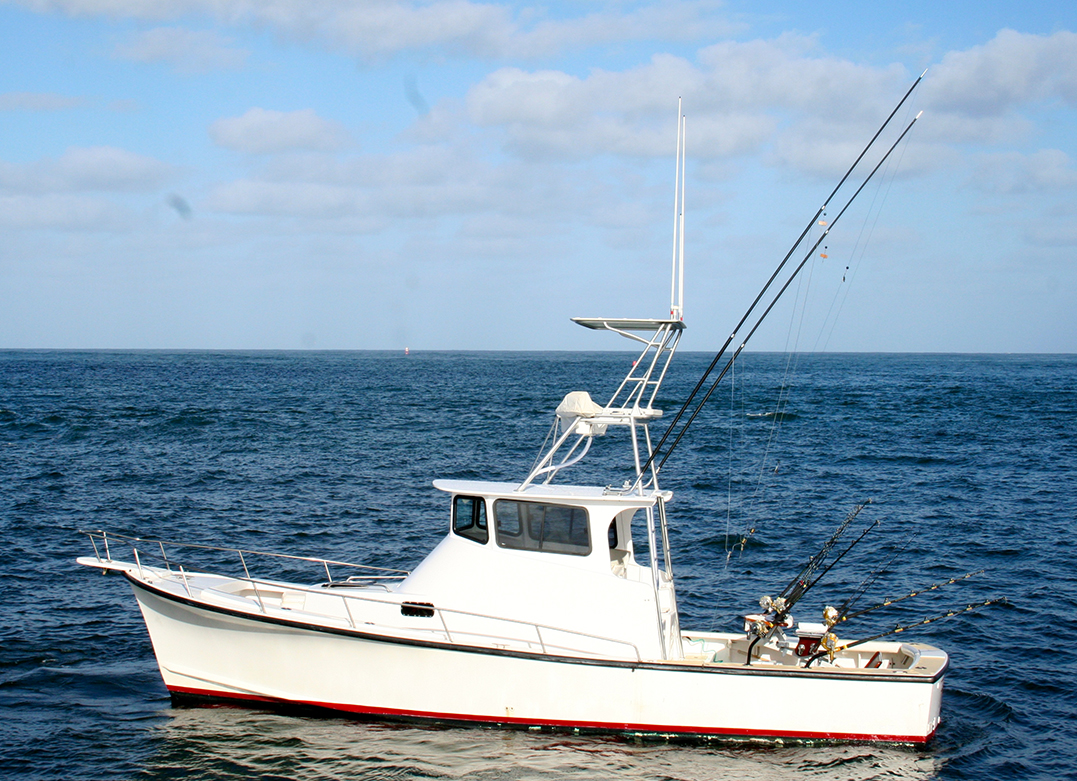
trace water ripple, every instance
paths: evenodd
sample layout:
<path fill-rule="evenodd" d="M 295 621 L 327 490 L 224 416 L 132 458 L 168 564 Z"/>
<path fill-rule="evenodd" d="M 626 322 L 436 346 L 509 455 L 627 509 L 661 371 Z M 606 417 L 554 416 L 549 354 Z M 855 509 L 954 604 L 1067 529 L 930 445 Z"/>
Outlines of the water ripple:
<path fill-rule="evenodd" d="M 414 728 L 228 708 L 172 708 L 160 679 L 141 617 L 122 578 L 98 576 L 72 563 L 90 550 L 75 530 L 89 528 L 329 557 L 409 569 L 441 538 L 447 525 L 445 498 L 429 486 L 434 477 L 517 479 L 528 469 L 565 389 L 588 389 L 596 399 L 608 394 L 627 357 L 617 353 L 436 353 L 164 353 L 0 351 L 0 568 L 4 596 L 0 606 L 0 775 L 13 778 L 581 779 L 953 779 L 1069 777 L 1077 743 L 1077 673 L 1057 641 L 1077 634 L 1077 561 L 1071 535 L 1077 506 L 1077 360 L 1070 356 L 803 355 L 794 383 L 782 391 L 785 356 L 743 355 L 734 393 L 704 409 L 692 433 L 662 474 L 675 496 L 671 511 L 683 626 L 727 629 L 764 594 L 778 591 L 857 501 L 876 500 L 864 513 L 883 524 L 802 604 L 804 618 L 847 596 L 880 561 L 900 555 L 865 600 L 877 601 L 983 567 L 985 574 L 848 625 L 851 639 L 987 598 L 1005 595 L 1011 604 L 926 625 L 914 633 L 952 653 L 941 728 L 926 750 L 854 746 L 679 745 L 538 732 Z M 629 468 L 617 432 L 607 434 L 571 479 L 606 484 Z M 662 393 L 667 411 L 690 389 L 710 355 L 680 357 Z M 727 553 L 747 529 L 756 529 L 744 549 Z"/>

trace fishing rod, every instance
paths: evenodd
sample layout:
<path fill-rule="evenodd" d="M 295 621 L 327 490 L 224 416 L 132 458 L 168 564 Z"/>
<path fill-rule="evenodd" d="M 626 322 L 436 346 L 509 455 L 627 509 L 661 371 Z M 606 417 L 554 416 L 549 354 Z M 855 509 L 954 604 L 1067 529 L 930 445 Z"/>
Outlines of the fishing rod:
<path fill-rule="evenodd" d="M 928 587 L 916 590 L 899 598 L 889 598 L 878 604 L 853 613 L 849 612 L 852 605 L 862 594 L 866 588 L 865 584 L 838 609 L 828 606 L 823 610 L 823 620 L 826 627 L 826 636 L 815 643 L 805 655 L 814 652 L 821 643 L 826 648 L 832 648 L 837 637 L 830 630 L 838 624 L 888 606 L 957 582 L 981 573 L 985 570 L 971 572 Z M 874 573 L 864 582 L 869 585 L 875 580 L 883 568 Z M 896 552 L 886 566 L 888 566 L 898 554 Z"/>
<path fill-rule="evenodd" d="M 784 592 L 780 594 L 778 599 L 771 602 L 776 611 L 773 623 L 777 625 L 784 621 L 796 604 L 816 585 L 826 576 L 831 569 L 835 566 L 876 527 L 881 523 L 877 520 L 866 529 L 820 573 L 815 577 L 813 567 L 811 575 L 804 578 L 799 577 L 787 587 L 788 595 Z M 813 558 L 812 563 L 822 564 L 828 552 L 817 559 Z"/>
<path fill-rule="evenodd" d="M 819 569 L 841 537 L 864 508 L 871 503 L 870 499 L 861 504 L 857 504 L 841 523 L 841 524 L 823 545 L 817 554 L 809 558 L 807 563 L 779 594 L 778 598 L 788 601 L 792 597 L 797 585 L 805 583 L 815 574 L 815 570 Z M 804 595 L 800 594 L 797 599 Z"/>
<path fill-rule="evenodd" d="M 841 611 L 836 619 L 827 625 L 832 626 L 903 601 L 938 589 L 945 586 L 950 585 L 983 573 L 983 569 L 953 577 L 946 581 L 913 591 L 901 597 L 891 598 L 871 607 L 850 613 L 846 610 Z"/>
<path fill-rule="evenodd" d="M 815 572 L 826 560 L 834 545 L 867 503 L 858 506 L 850 513 L 823 547 L 819 553 L 809 559 L 808 563 L 775 599 L 765 595 L 760 601 L 760 607 L 769 613 L 774 613 L 772 618 L 763 617 L 753 624 L 752 631 L 755 637 L 748 647 L 746 663 L 750 665 L 752 652 L 758 643 L 770 638 L 774 633 L 787 619 L 792 609 L 808 591 L 812 588 L 850 551 L 873 529 L 880 524 L 876 521 L 866 529 L 820 573 L 816 577 Z"/>
<path fill-rule="evenodd" d="M 921 626 L 995 604 L 1009 604 L 1005 598 L 988 599 L 979 603 L 968 604 L 964 607 L 953 609 L 941 614 L 927 618 L 911 624 L 896 626 L 892 629 L 878 634 L 818 652 L 809 658 L 805 664 L 805 668 L 821 657 L 827 655 L 833 656 L 850 648 L 891 635 L 900 633 L 913 628 Z"/>
<path fill-rule="evenodd" d="M 900 548 L 893 553 L 889 559 L 880 565 L 868 575 L 854 591 L 836 611 L 837 618 L 833 621 L 829 621 L 824 610 L 824 620 L 829 625 L 845 619 L 854 604 L 860 599 L 882 574 L 886 572 L 894 562 L 905 550 L 913 538 L 910 534 Z"/>
<path fill-rule="evenodd" d="M 897 147 L 921 116 L 921 111 L 909 124 L 830 224 L 822 233 L 818 239 L 776 294 L 770 303 L 721 371 L 686 422 L 655 468 L 655 472 L 660 472 L 669 456 L 677 446 L 718 385 L 745 347 L 751 338 L 792 282 L 825 239 L 830 231 L 893 151 Z M 637 484 L 641 481 L 643 472 L 660 452 L 656 449 L 641 471 Z"/>
<path fill-rule="evenodd" d="M 808 222 L 803 230 L 757 295 L 696 384 L 661 437 L 657 445 L 639 472 L 638 484 L 678 423 L 742 327 L 793 254 L 826 209 L 828 205 L 901 107 L 916 88 L 926 73 L 926 69 L 915 81 L 876 132 L 815 214 Z"/>
<path fill-rule="evenodd" d="M 836 565 L 841 561 L 843 557 L 865 538 L 868 533 L 875 529 L 881 522 L 877 520 L 867 528 L 813 580 L 809 583 L 804 582 L 798 583 L 797 587 L 794 591 L 794 595 L 786 600 L 786 606 L 785 611 L 787 614 L 798 601 L 812 588 Z"/>

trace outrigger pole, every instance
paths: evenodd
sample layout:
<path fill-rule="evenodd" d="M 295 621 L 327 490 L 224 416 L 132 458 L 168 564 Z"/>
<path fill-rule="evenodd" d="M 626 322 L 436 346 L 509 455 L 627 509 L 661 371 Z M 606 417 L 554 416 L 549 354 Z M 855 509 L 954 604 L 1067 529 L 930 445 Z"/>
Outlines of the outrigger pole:
<path fill-rule="evenodd" d="M 676 165 L 673 243 L 672 281 L 671 286 L 670 320 L 683 321 L 684 232 L 685 163 L 686 159 L 685 117 L 682 111 L 682 100 L 678 98 L 678 109 L 677 158 Z"/>
<path fill-rule="evenodd" d="M 670 447 L 663 453 L 663 448 L 667 440 L 692 403 L 696 396 L 760 301 L 834 197 L 892 119 L 926 74 L 926 69 L 916 80 L 874 135 L 822 205 L 808 222 L 804 229 L 755 298 L 676 414 L 638 474 L 634 487 L 641 485 L 644 476 L 661 452 L 662 457 L 654 471 L 660 471 L 669 455 L 675 448 L 711 394 L 761 323 L 837 221 L 917 120 L 922 113 L 917 115 L 868 176 L 791 275 L 740 345 L 677 435 Z"/>

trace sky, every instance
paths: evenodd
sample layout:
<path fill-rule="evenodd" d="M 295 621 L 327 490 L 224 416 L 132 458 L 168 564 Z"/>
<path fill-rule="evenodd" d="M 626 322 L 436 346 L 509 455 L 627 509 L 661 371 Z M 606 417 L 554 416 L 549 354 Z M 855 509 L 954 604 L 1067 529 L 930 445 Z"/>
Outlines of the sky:
<path fill-rule="evenodd" d="M 581 330 L 569 317 L 665 317 L 669 310 L 678 98 L 686 119 L 684 349 L 708 351 L 720 346 L 770 274 L 886 117 L 925 68 L 928 72 L 822 218 L 832 228 L 750 343 L 759 350 L 1002 352 L 1077 352 L 1077 4 L 1053 2 L 760 3 L 693 1 L 517 4 L 463 0 L 0 0 L 0 348 L 545 350 L 618 348 L 617 336 Z M 845 213 L 833 219 L 886 149 L 921 110 L 921 117 Z"/>

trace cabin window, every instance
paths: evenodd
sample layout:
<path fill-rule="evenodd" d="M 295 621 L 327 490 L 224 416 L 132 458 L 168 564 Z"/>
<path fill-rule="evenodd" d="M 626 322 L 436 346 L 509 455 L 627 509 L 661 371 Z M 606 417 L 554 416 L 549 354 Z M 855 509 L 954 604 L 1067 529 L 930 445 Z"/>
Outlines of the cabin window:
<path fill-rule="evenodd" d="M 483 544 L 487 542 L 489 538 L 485 501 L 482 497 L 455 496 L 453 500 L 452 525 L 454 533 L 461 536 Z"/>
<path fill-rule="evenodd" d="M 576 555 L 588 555 L 591 550 L 587 511 L 581 507 L 577 507 L 498 499 L 494 504 L 498 546 L 506 548 L 549 552 Z"/>

